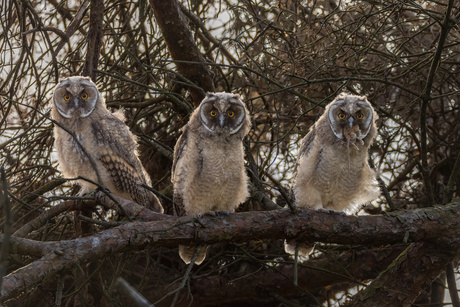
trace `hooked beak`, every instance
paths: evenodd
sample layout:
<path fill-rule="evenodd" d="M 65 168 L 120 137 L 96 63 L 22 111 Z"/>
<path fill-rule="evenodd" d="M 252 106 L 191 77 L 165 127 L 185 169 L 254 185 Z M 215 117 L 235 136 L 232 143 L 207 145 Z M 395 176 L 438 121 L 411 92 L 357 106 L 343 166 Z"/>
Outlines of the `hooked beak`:
<path fill-rule="evenodd" d="M 349 123 L 350 129 L 354 127 L 353 126 L 354 121 L 353 117 L 350 116 L 348 119 Z"/>
<path fill-rule="evenodd" d="M 79 102 L 78 98 L 74 97 L 76 98 L 73 98 L 73 103 L 76 108 L 78 108 L 79 104 Z"/>
<path fill-rule="evenodd" d="M 219 124 L 222 129 L 224 125 L 224 120 L 225 118 L 223 114 L 221 114 L 219 118 Z"/>

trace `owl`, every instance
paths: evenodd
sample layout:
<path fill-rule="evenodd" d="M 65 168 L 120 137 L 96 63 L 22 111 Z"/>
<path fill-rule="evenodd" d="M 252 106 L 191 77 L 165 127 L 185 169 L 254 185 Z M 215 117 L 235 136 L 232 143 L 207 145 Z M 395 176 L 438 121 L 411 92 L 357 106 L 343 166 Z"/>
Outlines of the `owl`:
<path fill-rule="evenodd" d="M 111 113 L 107 108 L 104 99 L 99 92 L 95 84 L 87 77 L 76 76 L 62 79 L 55 89 L 53 100 L 52 117 L 56 123 L 54 128 L 55 146 L 57 152 L 59 167 L 63 175 L 68 178 L 82 177 L 77 182 L 81 187 L 81 195 L 97 188 L 92 182 L 100 184 L 115 194 L 138 203 L 158 212 L 164 211 L 157 197 L 150 191 L 144 188 L 143 185 L 150 185 L 150 180 L 138 157 L 136 138 L 124 123 L 124 116 L 122 112 Z"/>
<path fill-rule="evenodd" d="M 368 150 L 376 134 L 376 123 L 377 115 L 365 96 L 350 95 L 342 93 L 338 96 L 325 108 L 325 112 L 311 128 L 309 132 L 302 141 L 297 165 L 295 181 L 293 187 L 293 192 L 296 206 L 300 208 L 321 209 L 321 208 L 339 211 L 353 212 L 360 205 L 375 199 L 379 194 L 375 171 L 370 168 L 368 162 Z M 311 253 L 311 246 L 299 244 L 299 253 L 304 255 Z M 295 241 L 285 243 L 285 250 L 289 253 L 295 253 Z"/>
<path fill-rule="evenodd" d="M 172 174 L 172 182 L 174 186 L 174 194 L 175 214 L 179 216 L 184 215 L 198 217 L 206 213 L 222 211 L 227 212 L 234 212 L 237 207 L 246 200 L 249 195 L 248 190 L 248 177 L 245 171 L 243 139 L 249 131 L 251 126 L 248 110 L 240 99 L 238 95 L 227 93 L 207 93 L 205 98 L 191 116 L 175 146 Z M 190 263 L 195 251 L 195 246 L 180 245 L 179 254 L 186 264 Z M 207 247 L 203 247 L 197 257 L 195 264 L 201 264 L 206 256 Z"/>

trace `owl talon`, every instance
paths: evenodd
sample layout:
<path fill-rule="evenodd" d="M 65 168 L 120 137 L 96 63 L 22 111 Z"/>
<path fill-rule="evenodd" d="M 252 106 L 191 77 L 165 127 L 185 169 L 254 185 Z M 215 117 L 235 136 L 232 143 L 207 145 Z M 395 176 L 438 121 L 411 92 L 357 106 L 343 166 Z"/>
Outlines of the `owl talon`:
<path fill-rule="evenodd" d="M 204 217 L 202 216 L 206 215 L 214 217 L 221 217 L 230 215 L 232 213 L 228 210 L 224 210 L 226 211 L 211 211 L 201 214 L 199 214 L 199 217 Z"/>

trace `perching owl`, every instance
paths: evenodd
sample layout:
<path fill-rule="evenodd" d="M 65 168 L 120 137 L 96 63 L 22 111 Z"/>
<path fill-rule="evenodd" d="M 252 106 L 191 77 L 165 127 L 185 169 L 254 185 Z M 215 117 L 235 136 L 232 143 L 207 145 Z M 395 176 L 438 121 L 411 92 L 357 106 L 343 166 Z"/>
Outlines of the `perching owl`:
<path fill-rule="evenodd" d="M 248 179 L 244 165 L 244 156 L 243 139 L 250 129 L 251 124 L 248 111 L 238 95 L 227 93 L 208 93 L 197 109 L 193 113 L 182 134 L 175 145 L 172 175 L 172 180 L 174 187 L 174 200 L 176 215 L 186 215 L 196 217 L 209 212 L 218 211 L 234 212 L 237 207 L 248 198 Z M 180 245 L 179 254 L 186 264 L 190 263 L 195 251 L 195 247 Z M 201 264 L 205 258 L 207 247 L 203 247 L 196 260 L 195 264 Z"/>
<path fill-rule="evenodd" d="M 144 188 L 143 184 L 150 185 L 150 180 L 138 158 L 136 138 L 124 123 L 124 116 L 122 112 L 111 113 L 106 107 L 104 99 L 98 91 L 96 85 L 87 77 L 76 76 L 62 79 L 56 87 L 53 99 L 52 117 L 56 122 L 54 130 L 55 146 L 58 156 L 59 167 L 63 175 L 68 178 L 82 177 L 96 183 L 100 184 L 114 193 L 124 198 L 130 199 L 155 211 L 163 212 L 163 209 L 157 197 L 150 191 Z M 82 179 L 77 181 L 81 188 L 81 194 L 94 190 L 98 187 L 88 181 Z"/>
<path fill-rule="evenodd" d="M 376 134 L 377 129 L 375 123 L 377 115 L 365 96 L 348 95 L 342 93 L 327 106 L 324 113 L 312 127 L 301 143 L 300 153 L 297 163 L 297 172 L 293 189 L 296 206 L 300 208 L 321 209 L 319 208 L 351 212 L 359 206 L 376 198 L 379 194 L 379 189 L 376 180 L 376 173 L 368 166 L 368 150 Z M 286 252 L 295 253 L 295 246 L 294 242 L 285 245 Z M 311 247 L 299 246 L 299 254 L 309 254 Z"/>

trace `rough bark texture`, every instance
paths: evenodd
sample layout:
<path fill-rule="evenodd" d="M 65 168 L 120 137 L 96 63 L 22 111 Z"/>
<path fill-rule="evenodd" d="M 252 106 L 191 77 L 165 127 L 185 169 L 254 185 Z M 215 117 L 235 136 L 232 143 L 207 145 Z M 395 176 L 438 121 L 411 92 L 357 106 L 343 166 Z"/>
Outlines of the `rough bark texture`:
<path fill-rule="evenodd" d="M 161 30 L 169 51 L 176 64 L 178 72 L 195 85 L 189 88 L 195 106 L 196 108 L 204 97 L 206 92 L 211 92 L 215 91 L 212 75 L 212 73 L 207 66 L 203 64 L 204 60 L 198 48 L 195 43 L 195 41 L 176 0 L 150 0 L 150 4 L 153 9 L 156 21 Z"/>
<path fill-rule="evenodd" d="M 149 222 L 133 221 L 86 237 L 69 240 L 43 242 L 12 237 L 11 246 L 14 251 L 25 252 L 28 246 L 32 246 L 44 256 L 40 259 L 6 276 L 1 291 L 1 300 L 5 301 L 33 287 L 61 270 L 74 264 L 105 257 L 122 251 L 145 248 L 147 246 L 175 246 L 192 242 L 210 244 L 244 242 L 256 239 L 281 239 L 293 237 L 303 240 L 331 243 L 377 246 L 407 242 L 423 242 L 428 245 L 433 244 L 442 254 L 447 250 L 453 251 L 437 259 L 423 257 L 416 264 L 415 269 L 419 271 L 428 258 L 433 262 L 426 264 L 430 272 L 420 281 L 419 285 L 440 272 L 453 257 L 458 254 L 460 225 L 460 206 L 458 202 L 446 206 L 406 211 L 390 214 L 371 216 L 351 216 L 335 212 L 300 210 L 296 215 L 287 210 L 281 210 L 238 213 L 223 217 L 202 217 L 199 221 L 186 217 Z M 401 289 L 402 278 L 395 278 L 395 289 Z M 426 251 L 426 257 L 434 257 L 432 248 Z M 409 256 L 415 258 L 420 254 L 416 248 Z M 409 293 L 406 301 L 415 300 L 414 293 Z M 405 261 L 408 269 L 414 267 L 409 262 Z"/>
<path fill-rule="evenodd" d="M 102 45 L 102 26 L 104 15 L 104 2 L 101 0 L 91 0 L 90 17 L 90 24 L 88 38 L 86 60 L 83 72 L 83 75 L 88 76 L 96 83 L 96 71 L 98 64 L 100 54 L 100 50 Z"/>

